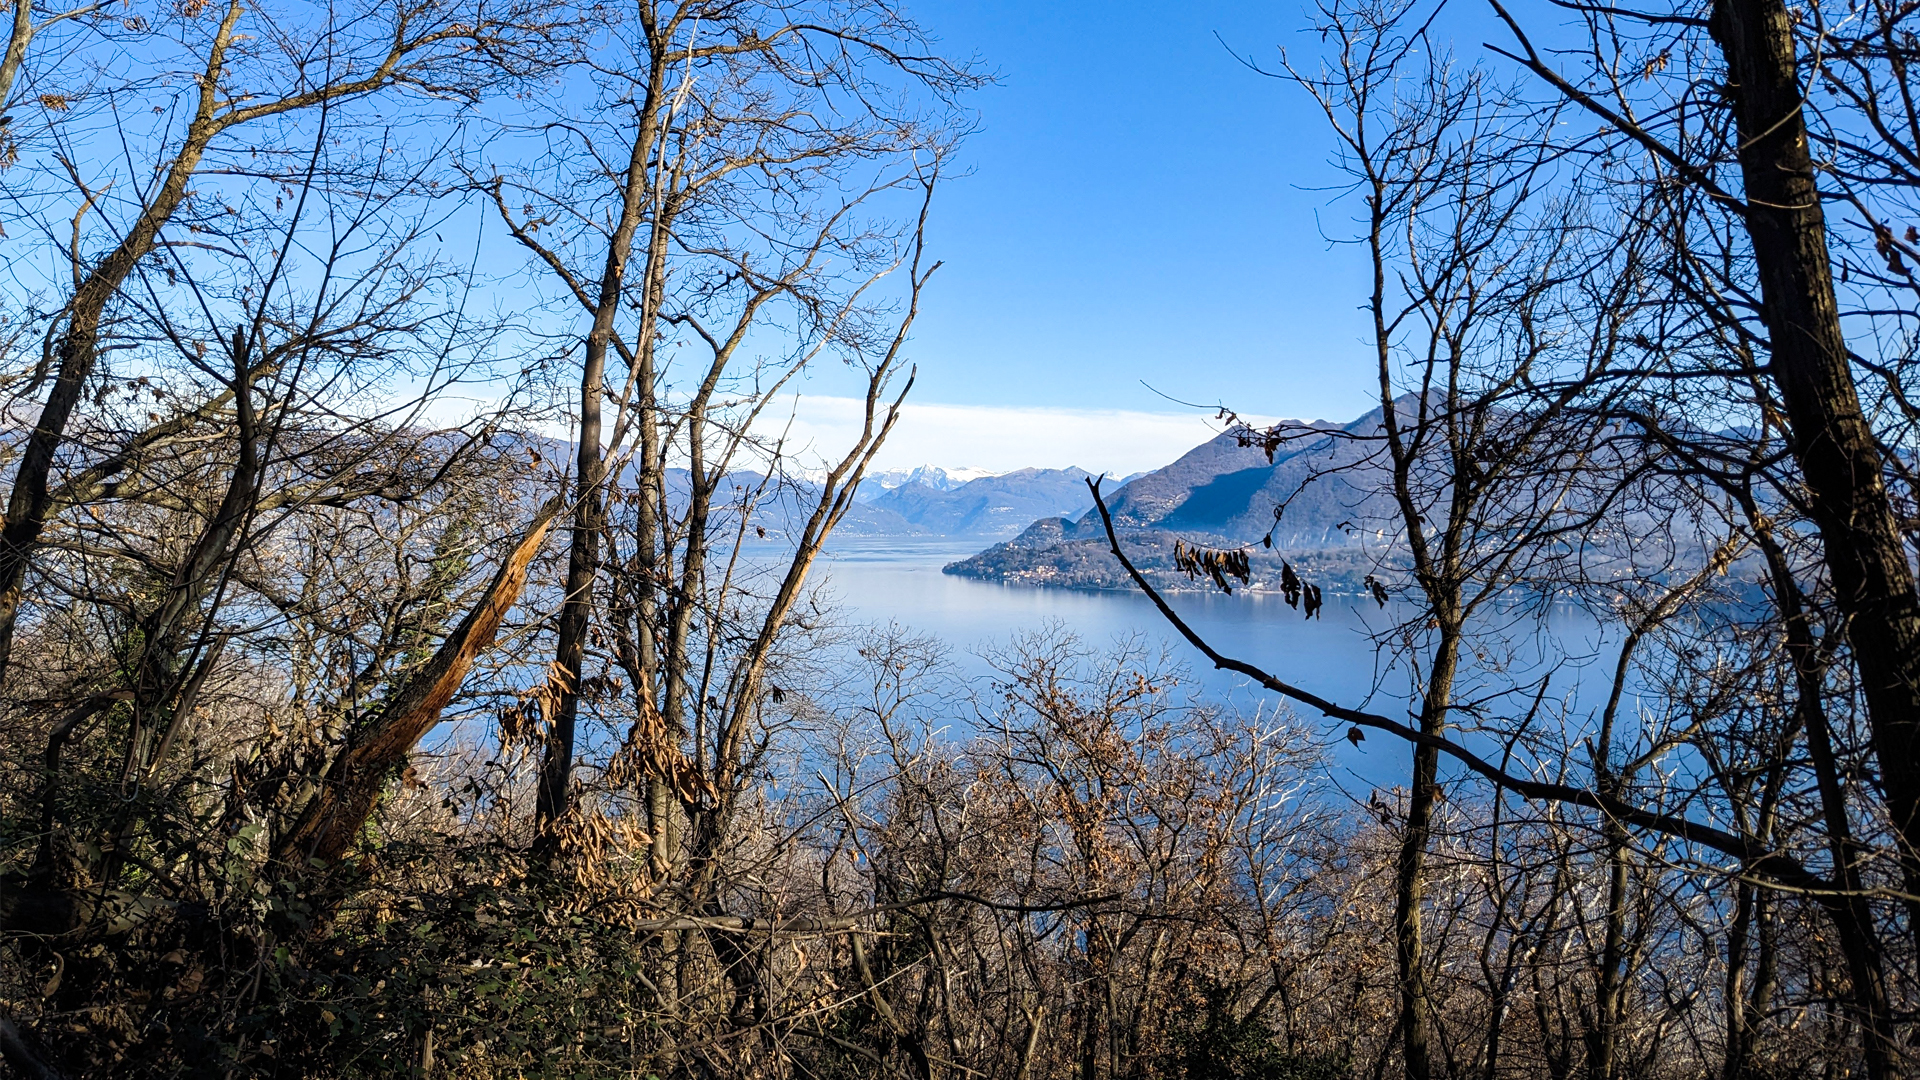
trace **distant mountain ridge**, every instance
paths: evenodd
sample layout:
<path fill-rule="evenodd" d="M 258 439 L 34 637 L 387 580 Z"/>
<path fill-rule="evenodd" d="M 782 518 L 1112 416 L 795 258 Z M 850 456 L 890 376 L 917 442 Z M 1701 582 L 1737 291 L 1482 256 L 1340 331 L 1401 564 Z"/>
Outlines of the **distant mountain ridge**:
<path fill-rule="evenodd" d="M 1316 420 L 1269 460 L 1266 452 L 1226 432 L 1192 449 L 1171 464 L 1104 492 L 1109 510 L 1136 563 L 1157 585 L 1175 589 L 1196 586 L 1173 568 L 1173 545 L 1177 539 L 1212 547 L 1240 547 L 1273 535 L 1274 548 L 1258 547 L 1252 551 L 1253 588 L 1272 587 L 1280 577 L 1283 548 L 1298 571 L 1310 572 L 1330 588 L 1357 592 L 1370 565 L 1360 547 L 1362 535 L 1376 531 L 1368 525 L 1393 511 L 1382 497 L 1375 454 L 1384 413 L 1376 409 L 1345 425 Z M 1102 589 L 1131 587 L 1108 545 L 1105 530 L 1088 498 L 1085 512 L 1035 521 L 1015 538 L 945 567 L 946 573 L 1007 583 Z"/>
<path fill-rule="evenodd" d="M 1398 558 L 1378 543 L 1402 532 L 1382 443 L 1385 413 L 1377 408 L 1344 425 L 1319 420 L 1292 428 L 1297 433 L 1268 458 L 1267 450 L 1226 432 L 1192 449 L 1172 463 L 1103 494 L 1117 532 L 1134 563 L 1156 587 L 1172 590 L 1212 588 L 1175 569 L 1174 549 L 1177 541 L 1214 549 L 1237 548 L 1248 554 L 1252 590 L 1279 587 L 1284 562 L 1329 592 L 1360 593 L 1369 574 L 1391 581 Z M 1095 509 L 1037 520 L 1017 536 L 945 567 L 945 573 L 1005 583 L 1096 589 L 1131 589 Z M 1581 560 L 1588 571 L 1628 579 L 1706 565 L 1713 537 L 1695 534 L 1685 518 L 1634 509 L 1624 516 L 1627 534 L 1580 537 Z M 1731 589 L 1758 581 L 1757 555 L 1748 553 L 1724 568 Z M 1585 492 L 1549 491 L 1535 499 L 1577 507 Z M 1640 545 L 1626 536 L 1655 539 L 1644 547 L 1651 563 L 1638 563 Z M 1394 404 L 1406 416 L 1419 400 L 1410 394 Z M 1509 495 L 1524 507 L 1525 493 Z"/>
<path fill-rule="evenodd" d="M 1263 448 L 1243 445 L 1232 433 L 1222 433 L 1163 468 L 1149 473 L 1108 494 L 1108 506 L 1117 526 L 1206 533 L 1244 542 L 1257 541 L 1273 530 L 1274 542 L 1288 546 L 1342 546 L 1354 542 L 1363 523 L 1391 510 L 1379 497 L 1374 450 L 1383 415 L 1377 409 L 1345 425 L 1318 420 L 1302 429 L 1326 432 L 1322 437 L 1304 436 L 1279 449 L 1270 463 Z M 1079 523 L 1098 525 L 1094 513 L 1087 512 Z M 1285 514 L 1276 522 L 1273 509 L 1284 502 Z"/>
<path fill-rule="evenodd" d="M 941 535 L 1012 536 L 1036 519 L 1078 515 L 1090 509 L 1092 502 L 1086 482 L 1093 474 L 1074 466 L 1064 469 L 1027 468 L 1003 474 L 981 477 L 947 490 L 916 482 L 896 487 L 871 503 L 873 509 L 893 512 L 918 529 Z"/>
<path fill-rule="evenodd" d="M 882 491 L 874 498 L 855 497 L 835 532 L 848 537 L 894 537 L 931 536 L 997 538 L 1014 536 L 1035 519 L 1079 515 L 1093 505 L 1086 483 L 1092 474 L 1080 468 L 1054 469 L 1028 468 L 956 482 L 956 478 L 984 470 L 962 470 L 923 466 L 895 473 L 919 478 Z M 788 475 L 772 483 L 757 471 L 744 470 L 729 476 L 718 496 L 725 500 L 747 499 L 754 504 L 755 524 L 776 538 L 791 534 L 809 517 L 820 489 L 820 480 L 808 475 Z M 668 485 L 671 498 L 684 499 L 691 483 L 683 468 L 668 469 Z"/>
<path fill-rule="evenodd" d="M 986 469 L 971 467 L 948 468 L 930 464 L 870 472 L 863 479 L 857 496 L 861 501 L 875 502 L 889 492 L 905 486 L 920 485 L 940 491 L 952 491 L 974 480 L 1003 475 Z"/>

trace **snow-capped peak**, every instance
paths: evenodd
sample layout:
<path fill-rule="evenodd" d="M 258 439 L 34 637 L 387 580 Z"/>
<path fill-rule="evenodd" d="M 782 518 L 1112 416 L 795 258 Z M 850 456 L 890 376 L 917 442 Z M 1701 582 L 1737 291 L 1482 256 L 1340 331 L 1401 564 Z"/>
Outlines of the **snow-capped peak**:
<path fill-rule="evenodd" d="M 901 468 L 869 473 L 864 481 L 884 491 L 916 483 L 942 491 L 952 490 L 972 480 L 1000 474 L 992 470 L 973 467 L 946 468 L 928 463 L 910 468 Z"/>

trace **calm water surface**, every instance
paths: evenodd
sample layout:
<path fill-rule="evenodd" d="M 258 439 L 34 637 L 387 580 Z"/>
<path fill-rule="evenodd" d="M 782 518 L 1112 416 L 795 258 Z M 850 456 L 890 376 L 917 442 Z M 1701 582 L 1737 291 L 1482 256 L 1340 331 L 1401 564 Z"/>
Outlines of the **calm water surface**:
<path fill-rule="evenodd" d="M 978 676 L 991 671 L 981 654 L 1021 634 L 1061 623 L 1095 649 L 1135 635 L 1168 647 L 1170 656 L 1187 666 L 1208 692 L 1248 709 L 1273 707 L 1277 697 L 1233 673 L 1217 671 L 1175 632 L 1146 598 L 1136 592 L 1092 592 L 1001 585 L 942 574 L 941 567 L 987 546 L 979 541 L 850 538 L 835 541 L 818 573 L 840 605 L 856 620 L 874 623 L 896 622 L 949 643 L 960 666 Z M 1371 599 L 1329 596 L 1320 618 L 1309 622 L 1276 595 L 1226 595 L 1194 592 L 1169 598 L 1176 611 L 1220 652 L 1248 662 L 1339 703 L 1399 717 L 1407 713 L 1404 672 L 1379 669 L 1370 633 L 1390 625 L 1397 605 L 1379 609 Z M 1553 667 L 1553 695 L 1575 709 L 1584 707 L 1579 685 L 1587 684 L 1586 698 L 1600 699 L 1616 650 L 1589 616 L 1569 610 L 1550 617 L 1546 634 L 1507 635 L 1513 650 L 1498 661 L 1521 677 Z M 1378 733 L 1357 749 L 1340 737 L 1346 729 L 1299 707 L 1295 713 L 1329 738 L 1337 771 L 1363 788 L 1405 782 L 1411 751 Z"/>

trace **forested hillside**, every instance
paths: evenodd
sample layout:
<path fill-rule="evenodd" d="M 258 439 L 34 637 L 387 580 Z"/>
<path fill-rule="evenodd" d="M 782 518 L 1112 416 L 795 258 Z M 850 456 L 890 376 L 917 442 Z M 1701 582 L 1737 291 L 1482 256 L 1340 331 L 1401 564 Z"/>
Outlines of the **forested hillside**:
<path fill-rule="evenodd" d="M 1367 576 L 1397 559 L 1384 542 L 1383 520 L 1390 511 L 1377 458 L 1369 452 L 1382 428 L 1378 409 L 1343 426 L 1320 422 L 1301 426 L 1303 431 L 1327 430 L 1327 438 L 1297 440 L 1272 459 L 1240 429 L 1224 432 L 1162 468 L 1131 479 L 1114 489 L 1106 502 L 1115 525 L 1128 539 L 1135 561 L 1164 589 L 1215 587 L 1187 576 L 1176 564 L 1175 544 L 1243 548 L 1251 562 L 1247 588 L 1281 590 L 1286 565 L 1297 565 L 1325 587 L 1351 593 L 1364 591 Z M 1036 520 L 1014 538 L 946 567 L 949 574 L 1014 584 L 1101 589 L 1132 589 L 1126 570 L 1112 557 L 1108 538 L 1089 496 L 1085 512 Z"/>

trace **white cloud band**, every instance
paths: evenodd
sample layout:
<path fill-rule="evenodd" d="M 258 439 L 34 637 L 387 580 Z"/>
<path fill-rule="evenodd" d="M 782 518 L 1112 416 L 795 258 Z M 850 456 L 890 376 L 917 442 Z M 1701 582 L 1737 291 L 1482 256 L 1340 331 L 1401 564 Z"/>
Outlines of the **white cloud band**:
<path fill-rule="evenodd" d="M 1000 472 L 1026 467 L 1059 468 L 1074 466 L 1118 476 L 1159 468 L 1218 433 L 1220 427 L 1210 412 L 1159 413 L 1119 410 L 958 405 L 910 401 L 875 463 L 876 469 L 901 468 L 927 463 L 950 467 L 975 467 Z M 838 455 L 858 436 L 863 402 L 847 397 L 804 396 L 799 399 L 786 446 L 803 461 Z M 796 403 L 789 401 L 781 410 L 768 410 L 773 425 L 783 423 Z"/>

